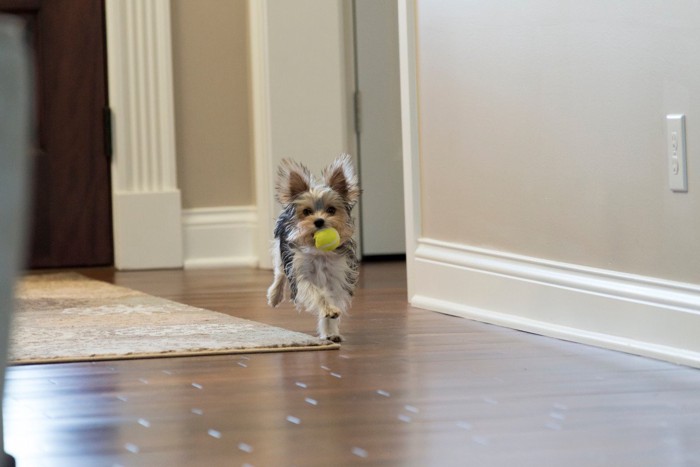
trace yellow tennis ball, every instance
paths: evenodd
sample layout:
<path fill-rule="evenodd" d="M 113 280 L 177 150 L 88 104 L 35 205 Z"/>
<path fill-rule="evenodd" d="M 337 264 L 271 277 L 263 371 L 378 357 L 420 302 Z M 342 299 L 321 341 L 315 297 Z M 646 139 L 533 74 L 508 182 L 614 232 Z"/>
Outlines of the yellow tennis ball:
<path fill-rule="evenodd" d="M 340 244 L 340 239 L 339 234 L 337 230 L 333 228 L 326 228 L 317 231 L 314 235 L 315 243 L 316 248 L 327 252 L 335 250 Z"/>

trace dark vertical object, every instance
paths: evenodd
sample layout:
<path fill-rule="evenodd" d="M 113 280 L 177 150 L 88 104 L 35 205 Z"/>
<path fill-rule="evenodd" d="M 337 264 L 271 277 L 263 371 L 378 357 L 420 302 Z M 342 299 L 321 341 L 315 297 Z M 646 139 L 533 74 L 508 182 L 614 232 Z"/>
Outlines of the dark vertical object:
<path fill-rule="evenodd" d="M 104 12 L 104 2 L 100 0 L 0 0 L 0 10 L 21 16 L 27 21 L 35 54 L 37 124 L 35 149 L 34 200 L 30 245 L 30 268 L 111 265 L 113 261 L 112 239 L 110 167 L 104 121 L 107 102 Z"/>
<path fill-rule="evenodd" d="M 2 464 L 0 464 L 4 467 L 14 467 L 16 466 L 14 458 L 8 454 L 4 453 L 2 453 L 3 458 L 2 460 Z"/>
<path fill-rule="evenodd" d="M 103 111 L 104 138 L 104 151 L 107 158 L 107 161 L 111 163 L 112 159 L 113 150 L 112 135 L 112 112 L 109 107 L 105 107 Z"/>

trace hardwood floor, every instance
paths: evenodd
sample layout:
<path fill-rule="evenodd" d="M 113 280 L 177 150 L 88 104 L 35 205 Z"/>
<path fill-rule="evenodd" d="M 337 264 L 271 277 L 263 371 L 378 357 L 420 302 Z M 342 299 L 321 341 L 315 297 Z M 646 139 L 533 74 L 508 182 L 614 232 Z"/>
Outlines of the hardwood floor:
<path fill-rule="evenodd" d="M 412 308 L 407 306 L 403 263 L 375 263 L 363 265 L 361 282 L 351 314 L 340 326 L 346 340 L 340 350 L 27 366 L 9 368 L 5 402 L 6 446 L 21 466 L 312 466 L 369 465 L 442 466 L 700 466 L 700 371 L 657 361 L 532 335 Z M 289 304 L 275 311 L 267 307 L 263 296 L 272 274 L 254 269 L 124 272 L 94 269 L 83 274 L 182 302 L 307 333 L 315 332 L 314 317 L 297 313 Z"/>

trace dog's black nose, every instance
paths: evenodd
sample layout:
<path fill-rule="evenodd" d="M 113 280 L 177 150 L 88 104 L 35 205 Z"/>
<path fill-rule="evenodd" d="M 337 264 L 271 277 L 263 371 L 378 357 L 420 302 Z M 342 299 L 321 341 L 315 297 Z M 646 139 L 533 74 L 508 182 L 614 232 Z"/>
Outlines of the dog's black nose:
<path fill-rule="evenodd" d="M 324 227 L 323 226 L 325 222 L 324 219 L 320 218 L 319 218 L 314 221 L 314 225 L 318 228 Z"/>

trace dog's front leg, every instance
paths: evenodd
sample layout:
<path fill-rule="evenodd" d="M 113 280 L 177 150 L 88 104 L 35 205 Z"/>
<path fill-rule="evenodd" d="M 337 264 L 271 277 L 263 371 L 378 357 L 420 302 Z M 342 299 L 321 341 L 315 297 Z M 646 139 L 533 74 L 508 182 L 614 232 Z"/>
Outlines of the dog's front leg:
<path fill-rule="evenodd" d="M 340 316 L 335 318 L 323 317 L 319 316 L 318 321 L 318 332 L 320 337 L 330 340 L 337 343 L 341 342 L 343 339 L 339 332 L 339 326 Z"/>
<path fill-rule="evenodd" d="M 324 304 L 322 304 L 322 312 L 318 314 L 318 332 L 321 337 L 325 338 L 337 343 L 341 342 L 343 339 L 339 331 L 339 327 L 342 311 L 341 309 L 330 303 L 326 300 Z"/>
<path fill-rule="evenodd" d="M 322 289 L 308 281 L 304 280 L 299 282 L 296 301 L 298 305 L 302 305 L 307 311 L 314 313 L 318 316 L 318 331 L 321 338 L 332 340 L 334 342 L 338 342 L 342 341 L 342 337 L 339 333 L 339 323 L 342 310 L 330 302 L 324 293 Z"/>

